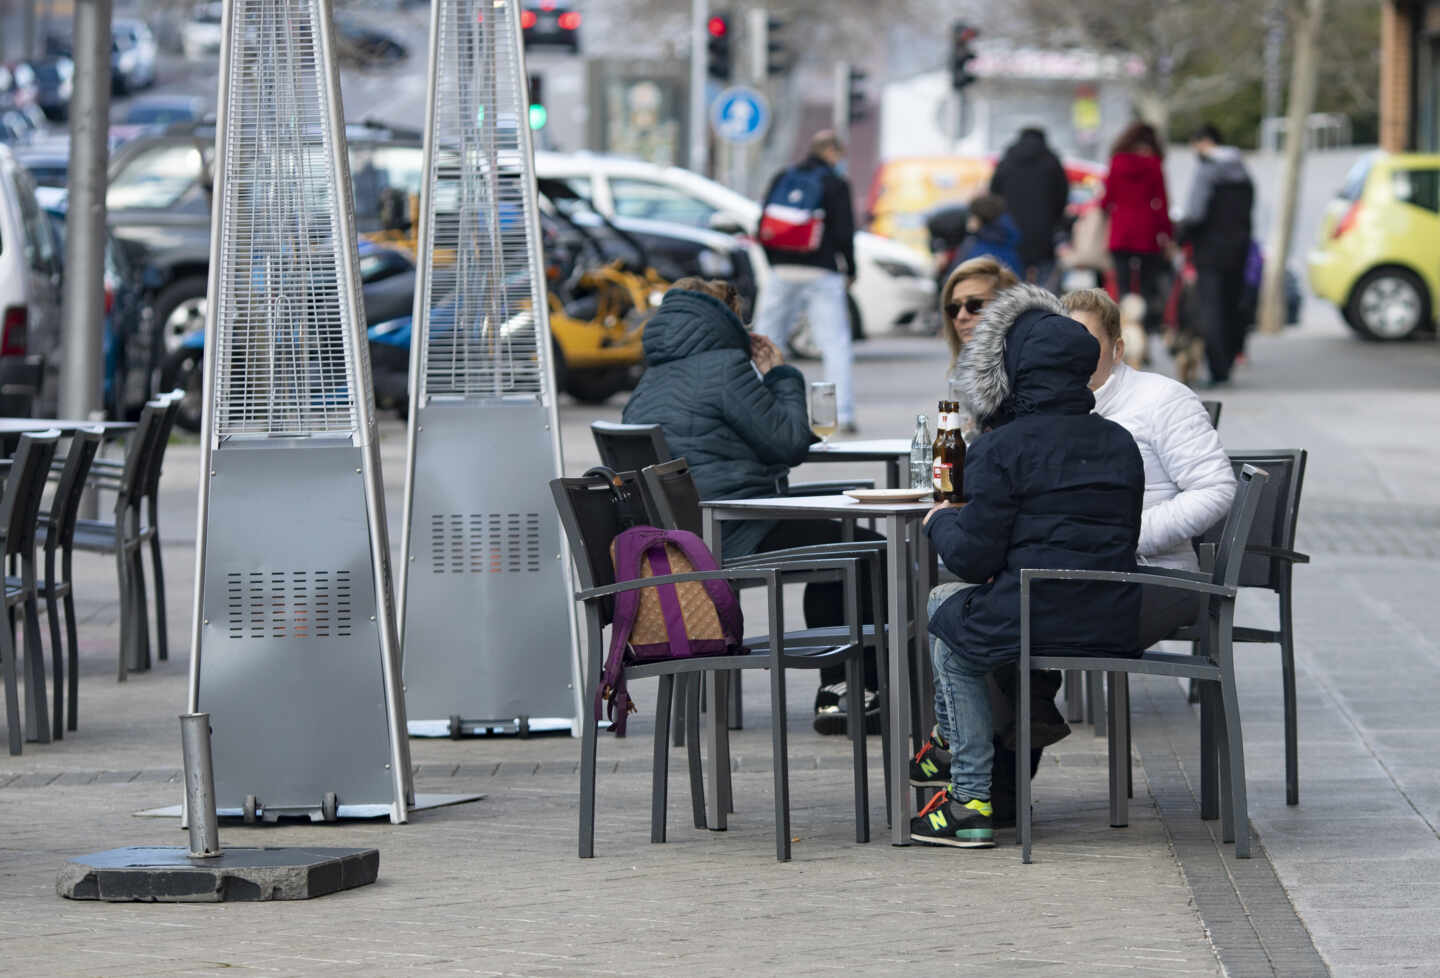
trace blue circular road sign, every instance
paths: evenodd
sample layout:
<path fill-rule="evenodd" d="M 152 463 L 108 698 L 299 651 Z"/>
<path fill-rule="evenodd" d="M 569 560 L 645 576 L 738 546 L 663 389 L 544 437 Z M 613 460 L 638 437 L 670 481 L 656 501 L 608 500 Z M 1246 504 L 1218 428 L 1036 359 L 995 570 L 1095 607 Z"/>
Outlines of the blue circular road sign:
<path fill-rule="evenodd" d="M 733 87 L 722 91 L 712 104 L 711 111 L 712 126 L 719 137 L 730 142 L 743 143 L 758 139 L 766 132 L 770 119 L 770 108 L 763 94 L 753 89 L 742 87 Z"/>

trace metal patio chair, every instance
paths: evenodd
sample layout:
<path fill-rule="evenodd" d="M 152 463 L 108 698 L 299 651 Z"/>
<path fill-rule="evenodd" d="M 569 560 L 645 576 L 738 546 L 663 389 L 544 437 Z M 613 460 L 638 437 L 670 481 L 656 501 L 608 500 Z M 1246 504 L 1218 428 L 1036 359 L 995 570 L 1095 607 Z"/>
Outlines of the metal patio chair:
<path fill-rule="evenodd" d="M 45 669 L 38 616 L 35 546 L 37 519 L 45 489 L 47 476 L 60 434 L 57 429 L 21 434 L 0 500 L 0 528 L 4 557 L 18 561 L 19 573 L 16 579 L 6 578 L 3 603 L 11 621 L 0 624 L 0 671 L 3 671 L 10 755 L 18 755 L 23 751 L 17 675 L 17 645 L 13 628 L 16 611 L 23 615 L 26 685 L 24 726 L 26 738 L 45 743 L 51 739 L 46 709 Z"/>
<path fill-rule="evenodd" d="M 53 706 L 53 739 L 62 739 L 65 730 L 76 731 L 78 722 L 78 634 L 73 592 L 72 547 L 76 522 L 89 471 L 103 439 L 102 429 L 79 429 L 71 436 L 69 449 L 63 461 L 49 511 L 38 516 L 44 529 L 44 578 L 37 582 L 37 592 L 44 597 L 52 650 Z M 64 608 L 66 644 L 61 641 L 60 609 Z M 68 712 L 65 694 L 68 673 Z"/>
<path fill-rule="evenodd" d="M 1201 403 L 1205 409 L 1213 428 L 1218 429 L 1222 408 L 1222 402 L 1217 400 L 1202 400 Z"/>
<path fill-rule="evenodd" d="M 1187 677 L 1202 682 L 1201 751 L 1202 817 L 1218 770 L 1223 842 L 1234 842 L 1236 858 L 1249 858 L 1250 847 L 1243 744 L 1233 656 L 1235 598 L 1241 578 L 1245 546 L 1269 474 L 1248 464 L 1240 471 L 1238 492 L 1220 535 L 1213 570 L 1209 575 L 1154 568 L 1135 573 L 1070 569 L 1022 569 L 1020 599 L 1021 637 L 1019 666 L 1020 690 L 1017 706 L 1017 837 L 1025 864 L 1031 862 L 1030 672 L 1031 668 L 1074 669 L 1108 675 L 1110 825 L 1128 825 L 1128 787 L 1130 778 L 1128 677 L 1131 673 Z M 1031 654 L 1031 596 L 1035 583 L 1048 582 L 1050 587 L 1073 581 L 1128 583 L 1184 590 L 1209 595 L 1205 620 L 1206 635 L 1199 655 L 1146 651 L 1136 658 Z"/>
<path fill-rule="evenodd" d="M 671 660 L 627 666 L 624 675 L 630 681 L 653 677 L 659 680 L 654 747 L 651 825 L 651 842 L 665 842 L 665 807 L 668 777 L 670 703 L 676 676 L 704 673 L 711 674 L 713 766 L 729 767 L 727 724 L 713 720 L 723 716 L 727 671 L 756 668 L 769 668 L 773 710 L 772 737 L 776 855 L 781 862 L 790 859 L 789 793 L 784 670 L 844 663 L 850 675 L 851 710 L 863 711 L 861 647 L 858 624 L 858 561 L 842 559 L 812 562 L 811 568 L 846 571 L 848 617 L 852 627 L 846 643 L 816 648 L 789 648 L 784 644 L 782 571 L 769 567 L 739 568 L 647 578 L 615 584 L 609 545 L 625 525 L 615 488 L 606 478 L 559 479 L 549 482 L 572 551 L 581 589 L 575 596 L 584 609 L 584 695 L 582 701 L 582 743 L 579 854 L 582 859 L 594 856 L 594 815 L 598 721 L 593 708 L 606 654 L 602 633 L 613 617 L 613 596 L 621 592 L 687 581 L 762 579 L 766 584 L 768 603 L 767 649 L 755 653 Z M 856 725 L 853 742 L 856 839 L 861 843 L 869 840 L 868 795 L 863 726 Z M 698 710 L 691 710 L 690 719 L 692 802 L 696 827 L 705 826 L 698 777 Z M 723 830 L 729 805 L 725 782 L 717 778 L 717 830 Z"/>
<path fill-rule="evenodd" d="M 36 404 L 44 384 L 45 360 L 43 356 L 34 355 L 21 358 L 5 358 L 0 361 L 0 416 L 26 418 L 33 417 Z M 18 444 L 19 434 L 0 435 L 0 454 L 7 458 L 12 457 Z"/>

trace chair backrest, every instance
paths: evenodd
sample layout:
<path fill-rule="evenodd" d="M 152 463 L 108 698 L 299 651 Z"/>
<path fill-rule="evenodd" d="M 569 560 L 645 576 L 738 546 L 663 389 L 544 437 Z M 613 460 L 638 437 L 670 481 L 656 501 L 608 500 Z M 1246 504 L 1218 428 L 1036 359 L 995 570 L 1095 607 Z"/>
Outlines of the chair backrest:
<path fill-rule="evenodd" d="M 21 434 L 11 468 L 5 482 L 4 494 L 0 496 L 0 525 L 5 531 L 4 555 L 32 558 L 38 517 L 50 467 L 61 434 L 56 428 L 39 432 Z"/>
<path fill-rule="evenodd" d="M 1215 400 L 1201 400 L 1202 405 L 1205 409 L 1213 428 L 1218 428 L 1222 407 L 1222 402 Z"/>
<path fill-rule="evenodd" d="M 679 458 L 646 467 L 641 473 L 653 508 L 657 525 L 667 529 L 679 529 L 703 535 L 703 523 L 700 497 L 685 459 Z"/>
<path fill-rule="evenodd" d="M 51 505 L 46 543 L 47 553 L 57 548 L 68 548 L 73 540 L 80 503 L 83 497 L 90 468 L 102 442 L 103 432 L 99 428 L 77 430 L 72 437 Z"/>
<path fill-rule="evenodd" d="M 1270 478 L 1267 472 L 1248 464 L 1243 466 L 1237 476 L 1238 486 L 1230 511 L 1219 532 L 1213 577 L 1214 582 L 1229 587 L 1238 587 L 1242 567 L 1244 546 L 1248 540 L 1263 491 Z"/>
<path fill-rule="evenodd" d="M 617 472 L 639 472 L 651 465 L 668 460 L 673 457 L 659 424 L 624 424 L 601 421 L 591 423 L 592 433 L 603 465 Z"/>
<path fill-rule="evenodd" d="M 164 421 L 164 415 L 169 406 L 163 399 L 155 399 L 146 403 L 134 429 L 129 436 L 124 464 L 118 487 L 119 502 L 132 506 L 144 493 L 150 471 L 152 455 L 158 447 L 158 436 Z"/>
<path fill-rule="evenodd" d="M 549 483 L 573 557 L 580 587 L 586 589 L 605 586 L 614 582 L 614 571 L 610 553 L 610 544 L 624 529 L 647 522 L 649 516 L 644 506 L 639 477 L 634 471 L 617 474 L 618 486 L 601 476 L 554 479 Z M 608 599 L 600 603 L 601 623 L 608 624 L 613 618 L 613 602 Z"/>
<path fill-rule="evenodd" d="M 1298 520 L 1298 510 L 1307 455 L 1303 449 L 1230 452 L 1229 457 L 1238 475 L 1246 465 L 1264 469 L 1269 476 L 1259 499 L 1246 541 L 1248 545 L 1293 550 Z M 1245 556 L 1237 583 L 1243 587 L 1256 587 L 1278 590 L 1288 563 L 1253 553 Z M 1201 542 L 1218 542 L 1219 526 L 1202 536 Z"/>
<path fill-rule="evenodd" d="M 164 404 L 158 428 L 154 434 L 154 441 L 146 463 L 146 472 L 142 481 L 142 493 L 153 499 L 158 489 L 167 447 L 176 422 L 183 398 L 183 391 L 176 390 L 155 398 Z"/>

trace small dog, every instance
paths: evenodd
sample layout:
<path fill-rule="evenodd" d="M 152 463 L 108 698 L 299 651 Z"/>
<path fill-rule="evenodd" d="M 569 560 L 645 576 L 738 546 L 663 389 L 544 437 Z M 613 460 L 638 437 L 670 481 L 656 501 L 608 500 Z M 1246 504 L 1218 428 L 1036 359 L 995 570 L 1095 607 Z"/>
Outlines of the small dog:
<path fill-rule="evenodd" d="M 1144 324 L 1147 305 L 1142 297 L 1134 293 L 1128 293 L 1119 302 L 1121 333 L 1125 348 L 1124 361 L 1132 368 L 1139 369 L 1148 364 L 1148 339 Z"/>
<path fill-rule="evenodd" d="M 1181 286 L 1182 290 L 1175 308 L 1175 322 L 1167 325 L 1165 337 L 1167 351 L 1173 360 L 1176 379 L 1188 386 L 1195 386 L 1205 362 L 1205 346 L 1203 337 L 1196 327 L 1194 272 L 1188 269 L 1182 272 Z"/>

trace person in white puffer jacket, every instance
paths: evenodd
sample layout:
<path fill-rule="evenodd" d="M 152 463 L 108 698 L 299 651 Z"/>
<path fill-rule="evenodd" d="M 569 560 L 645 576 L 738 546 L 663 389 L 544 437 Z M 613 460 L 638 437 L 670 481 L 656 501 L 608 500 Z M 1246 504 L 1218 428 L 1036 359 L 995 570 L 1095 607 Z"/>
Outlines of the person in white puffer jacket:
<path fill-rule="evenodd" d="M 1191 389 L 1171 378 L 1127 366 L 1118 305 L 1101 289 L 1086 289 L 1069 293 L 1062 299 L 1068 314 L 1087 328 L 1101 345 L 1100 361 L 1089 385 L 1095 396 L 1095 412 L 1129 430 L 1140 451 L 1146 476 L 1142 520 L 1137 556 L 1141 564 L 1193 571 L 1200 569 L 1191 541 L 1227 516 L 1236 490 L 1236 480 L 1228 457 L 1201 401 Z M 1147 648 L 1182 626 L 1193 623 L 1203 607 L 1204 596 L 1147 587 L 1141 613 L 1140 647 Z"/>

